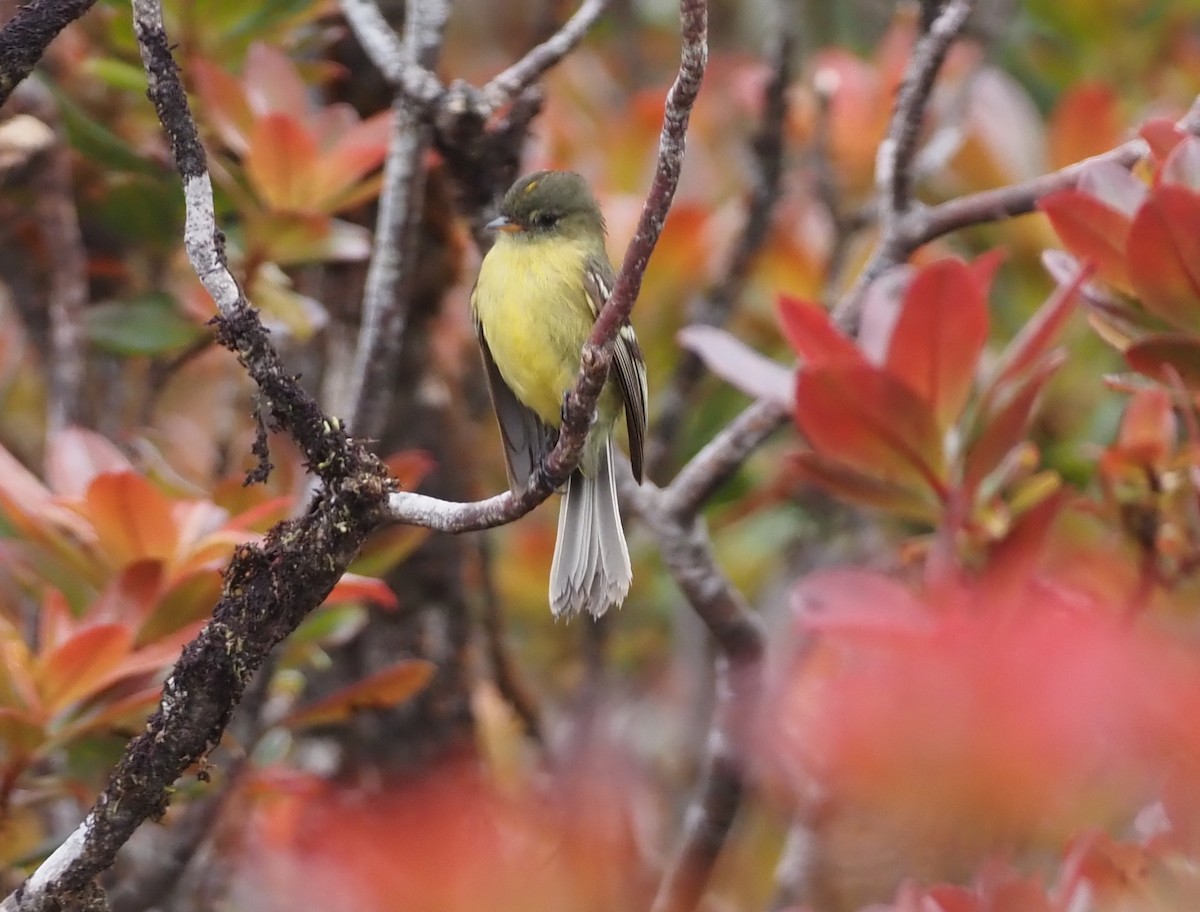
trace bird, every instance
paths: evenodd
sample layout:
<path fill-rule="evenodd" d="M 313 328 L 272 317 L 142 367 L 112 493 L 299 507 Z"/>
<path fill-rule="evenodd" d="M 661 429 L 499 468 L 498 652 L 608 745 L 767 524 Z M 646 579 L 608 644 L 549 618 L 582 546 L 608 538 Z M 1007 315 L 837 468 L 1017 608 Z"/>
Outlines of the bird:
<path fill-rule="evenodd" d="M 519 492 L 557 438 L 565 395 L 575 384 L 584 343 L 615 282 L 615 273 L 605 248 L 606 226 L 598 203 L 584 177 L 572 171 L 542 170 L 519 178 L 503 196 L 498 215 L 485 226 L 495 232 L 495 241 L 483 259 L 469 303 L 490 397 L 500 430 L 510 488 Z M 631 323 L 620 326 L 608 377 L 603 386 L 578 468 L 570 475 L 562 498 L 548 596 L 553 616 L 569 618 L 585 610 L 596 618 L 623 602 L 631 586 L 632 570 L 618 506 L 614 470 L 613 433 L 623 412 L 634 479 L 642 481 L 648 391 L 645 362 Z"/>

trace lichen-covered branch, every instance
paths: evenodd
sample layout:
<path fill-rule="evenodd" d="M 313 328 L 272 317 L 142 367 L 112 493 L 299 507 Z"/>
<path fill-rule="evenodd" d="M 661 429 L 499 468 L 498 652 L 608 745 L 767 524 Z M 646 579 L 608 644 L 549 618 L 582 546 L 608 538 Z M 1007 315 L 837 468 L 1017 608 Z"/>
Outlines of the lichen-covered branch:
<path fill-rule="evenodd" d="M 95 0 L 31 0 L 18 10 L 0 29 L 0 106 L 5 103 L 19 84 L 30 74 L 52 40 L 68 25 L 83 16 L 94 4 Z"/>

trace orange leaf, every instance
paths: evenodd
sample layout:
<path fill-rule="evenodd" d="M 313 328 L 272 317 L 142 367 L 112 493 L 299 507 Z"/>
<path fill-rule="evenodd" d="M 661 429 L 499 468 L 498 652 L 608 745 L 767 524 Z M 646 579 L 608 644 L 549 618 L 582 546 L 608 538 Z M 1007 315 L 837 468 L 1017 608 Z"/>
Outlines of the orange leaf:
<path fill-rule="evenodd" d="M 335 604 L 350 601 L 365 601 L 374 603 L 386 609 L 394 609 L 398 603 L 394 592 L 383 580 L 367 577 L 354 573 L 345 573 L 326 598 L 326 604 Z"/>
<path fill-rule="evenodd" d="M 425 686 L 436 668 L 432 663 L 422 660 L 403 660 L 397 664 L 369 676 L 294 712 L 280 723 L 291 728 L 331 724 L 345 719 L 359 709 L 380 709 L 395 706 L 410 697 Z"/>
<path fill-rule="evenodd" d="M 931 407 L 935 422 L 944 431 L 953 425 L 967 402 L 976 373 L 979 358 L 987 338 L 988 314 L 982 287 L 966 265 L 957 260 L 943 259 L 921 269 L 908 287 L 889 345 L 886 366 L 888 373 L 903 382 Z"/>
<path fill-rule="evenodd" d="M 37 659 L 36 678 L 43 703 L 51 714 L 57 713 L 76 701 L 92 695 L 105 684 L 111 673 L 129 653 L 133 642 L 132 632 L 125 626 L 118 624 L 101 624 L 80 631 L 58 647 Z"/>
<path fill-rule="evenodd" d="M 309 91 L 292 60 L 278 48 L 264 42 L 254 42 L 247 51 L 242 80 L 246 88 L 246 97 L 254 111 L 260 114 L 283 113 L 297 116 L 308 110 L 311 104 Z"/>
<path fill-rule="evenodd" d="M 1200 329 L 1200 194 L 1176 185 L 1164 184 L 1154 188 L 1135 217 L 1130 229 L 1127 246 L 1130 277 L 1134 288 L 1148 310 L 1177 326 L 1188 329 Z"/>
<path fill-rule="evenodd" d="M 121 472 L 98 475 L 89 486 L 85 500 L 77 508 L 92 524 L 100 547 L 116 568 L 146 558 L 171 559 L 176 549 L 179 534 L 172 516 L 172 502 L 146 479 L 132 472 Z"/>
<path fill-rule="evenodd" d="M 255 116 L 248 102 L 241 85 L 233 76 L 219 66 L 200 58 L 193 58 L 191 62 L 194 78 L 192 83 L 199 98 L 204 117 L 217 131 L 228 148 L 239 155 L 244 154 L 249 144 L 249 137 L 254 125 Z"/>
<path fill-rule="evenodd" d="M 1080 260 L 1095 263 L 1100 278 L 1125 291 L 1131 287 L 1126 257 L 1126 242 L 1130 229 L 1129 218 L 1099 199 L 1076 189 L 1067 189 L 1050 194 L 1041 200 L 1039 207 L 1049 218 L 1055 231 L 1065 247 Z"/>
<path fill-rule="evenodd" d="M 827 311 L 817 304 L 781 294 L 777 300 L 777 311 L 784 335 L 803 363 L 816 366 L 840 362 L 855 364 L 864 363 L 864 356 L 852 340 L 834 326 Z"/>
<path fill-rule="evenodd" d="M 915 491 L 930 489 L 939 497 L 944 496 L 942 439 L 929 405 L 893 376 L 868 365 L 834 365 L 800 370 L 797 374 L 795 416 L 798 425 L 817 454 L 864 474 Z"/>
<path fill-rule="evenodd" d="M 1110 86 L 1100 83 L 1079 83 L 1065 91 L 1050 119 L 1047 138 L 1050 165 L 1052 169 L 1058 169 L 1106 151 L 1118 145 L 1124 132 L 1123 125 L 1119 116 L 1117 95 Z"/>
<path fill-rule="evenodd" d="M 383 461 L 390 473 L 399 483 L 403 490 L 414 490 L 433 468 L 435 464 L 433 457 L 427 452 L 420 450 L 403 450 L 392 454 Z"/>
<path fill-rule="evenodd" d="M 313 198 L 314 174 L 318 159 L 318 150 L 313 138 L 299 121 L 285 114 L 271 114 L 259 120 L 255 125 L 244 162 L 247 176 L 263 201 L 274 210 L 285 212 L 309 212 Z"/>
<path fill-rule="evenodd" d="M 316 185 L 311 190 L 317 209 L 332 214 L 345 206 L 344 198 L 355 184 L 382 165 L 388 150 L 388 129 L 391 119 L 390 110 L 356 126 L 343 134 L 335 146 L 322 156 L 313 176 Z"/>

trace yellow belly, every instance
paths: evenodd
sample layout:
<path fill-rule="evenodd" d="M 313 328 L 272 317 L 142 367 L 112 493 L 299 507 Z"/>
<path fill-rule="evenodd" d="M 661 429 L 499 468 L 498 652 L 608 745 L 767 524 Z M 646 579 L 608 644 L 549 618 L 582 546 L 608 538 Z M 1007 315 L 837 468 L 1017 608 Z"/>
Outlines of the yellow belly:
<path fill-rule="evenodd" d="M 581 279 L 586 253 L 583 246 L 570 240 L 530 240 L 501 235 L 482 263 L 473 302 L 488 347 L 504 381 L 520 401 L 552 427 L 560 425 L 563 394 L 572 387 L 578 370 L 580 352 L 594 320 Z M 612 397 L 612 390 L 606 390 L 605 399 Z"/>

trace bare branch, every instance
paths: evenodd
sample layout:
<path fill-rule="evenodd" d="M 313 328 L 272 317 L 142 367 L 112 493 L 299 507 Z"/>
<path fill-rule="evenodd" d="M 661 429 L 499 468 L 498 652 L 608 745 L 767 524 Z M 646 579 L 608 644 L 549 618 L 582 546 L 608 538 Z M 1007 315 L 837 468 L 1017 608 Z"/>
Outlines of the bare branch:
<path fill-rule="evenodd" d="M 754 157 L 754 186 L 747 204 L 743 225 L 721 279 L 702 296 L 696 299 L 689 311 L 687 324 L 723 325 L 743 291 L 757 256 L 767 238 L 773 213 L 778 199 L 784 159 L 784 128 L 788 108 L 786 91 L 791 77 L 790 63 L 795 41 L 790 26 L 784 23 L 775 39 L 771 54 L 771 75 L 763 89 L 763 109 L 760 124 L 752 142 Z M 704 363 L 693 353 L 685 350 L 666 389 L 658 394 L 659 416 L 650 435 L 648 473 L 651 478 L 661 477 L 667 470 L 671 455 L 671 443 L 676 439 L 696 386 L 704 375 Z"/>
<path fill-rule="evenodd" d="M 737 590 L 718 568 L 712 544 L 701 520 L 694 515 L 685 519 L 666 507 L 667 494 L 646 483 L 638 488 L 626 473 L 622 487 L 626 499 L 636 504 L 640 515 L 660 544 L 664 564 L 694 611 L 706 625 L 719 651 L 716 673 L 716 702 L 706 750 L 705 767 L 685 819 L 679 843 L 666 869 L 651 912 L 690 912 L 698 904 L 740 805 L 745 779 L 745 758 L 743 754 L 759 702 L 765 642 L 760 622 Z"/>
<path fill-rule="evenodd" d="M 95 0 L 32 0 L 17 10 L 0 31 L 0 106 L 5 103 L 19 84 L 30 74 L 50 43 L 66 26 L 83 16 L 94 4 Z"/>
<path fill-rule="evenodd" d="M 913 165 L 921 128 L 935 81 L 951 46 L 964 28 L 974 0 L 949 0 L 933 20 L 928 29 L 916 43 L 905 70 L 886 137 L 879 147 L 876 164 L 876 182 L 884 198 L 882 217 L 885 230 L 890 219 L 908 210 L 912 202 L 913 182 Z"/>
<path fill-rule="evenodd" d="M 948 0 L 915 45 L 906 67 L 886 136 L 878 149 L 876 161 L 876 181 L 880 198 L 879 209 L 880 237 L 867 264 L 848 293 L 834 311 L 835 319 L 846 329 L 854 332 L 866 289 L 872 281 L 888 269 L 904 260 L 911 251 L 904 246 L 902 219 L 912 210 L 914 177 L 913 169 L 919 135 L 937 75 L 953 43 L 961 33 L 974 4 L 974 0 Z"/>
<path fill-rule="evenodd" d="M 398 90 L 392 109 L 393 122 L 380 199 L 371 259 L 368 267 L 359 334 L 346 403 L 342 411 L 355 435 L 374 438 L 381 432 L 387 414 L 378 405 L 391 389 L 406 326 L 415 270 L 415 252 L 424 204 L 426 171 L 424 158 L 432 142 L 432 129 L 418 102 Z M 425 0 L 408 4 L 403 43 L 404 58 L 425 67 L 435 66 L 449 9 L 443 0 Z"/>
<path fill-rule="evenodd" d="M 695 515 L 718 488 L 731 478 L 748 456 L 789 420 L 789 412 L 773 401 L 761 400 L 752 404 L 728 425 L 683 467 L 663 493 L 663 506 L 680 519 L 687 519 Z"/>
<path fill-rule="evenodd" d="M 340 0 L 341 10 L 356 37 L 372 62 L 389 81 L 415 102 L 430 107 L 441 98 L 445 90 L 437 76 L 417 58 L 384 17 L 375 0 Z"/>
<path fill-rule="evenodd" d="M 574 15 L 552 36 L 532 49 L 520 60 L 490 80 L 482 90 L 483 102 L 489 112 L 494 112 L 508 105 L 578 45 L 586 34 L 607 8 L 609 0 L 584 0 Z"/>

